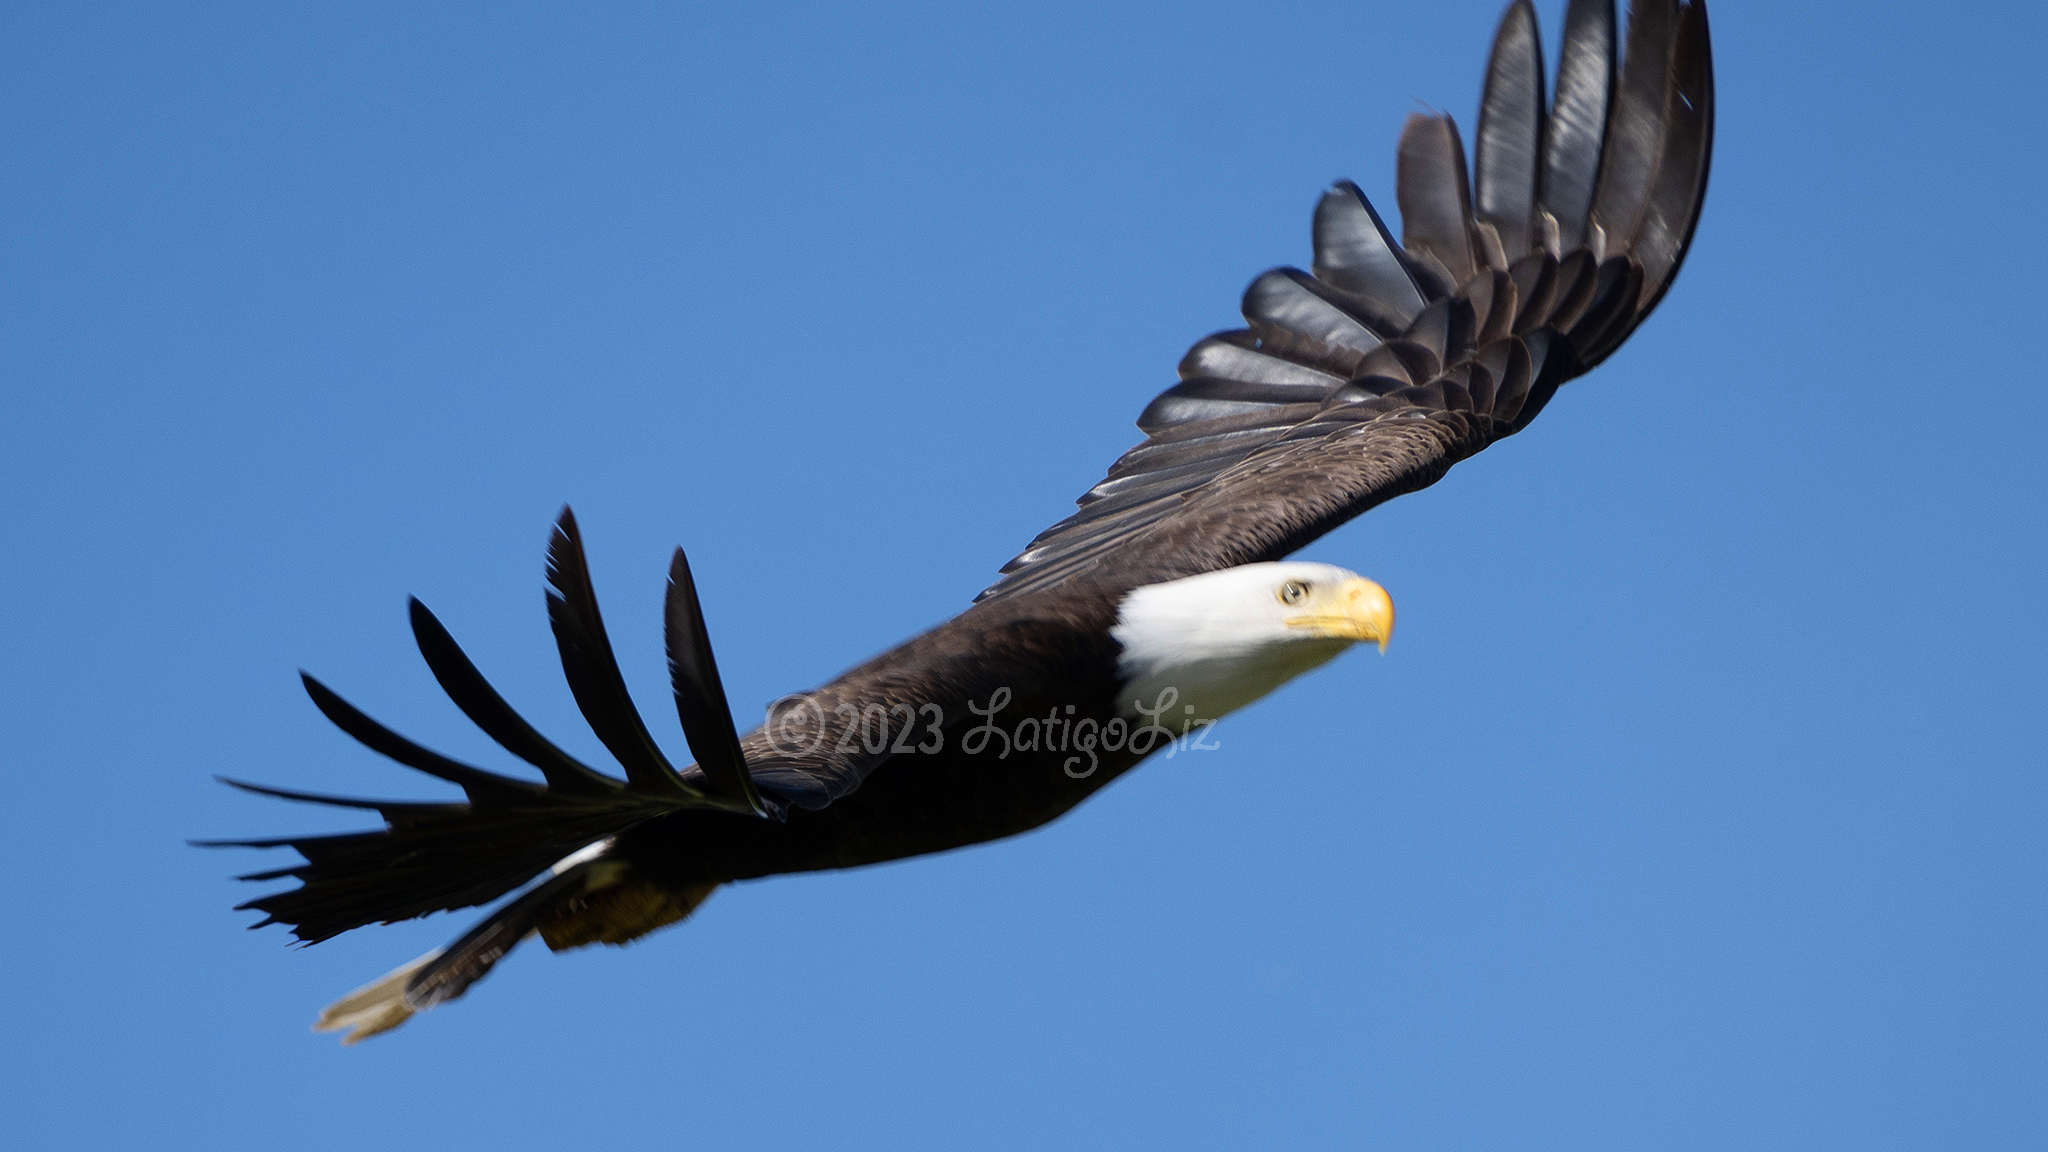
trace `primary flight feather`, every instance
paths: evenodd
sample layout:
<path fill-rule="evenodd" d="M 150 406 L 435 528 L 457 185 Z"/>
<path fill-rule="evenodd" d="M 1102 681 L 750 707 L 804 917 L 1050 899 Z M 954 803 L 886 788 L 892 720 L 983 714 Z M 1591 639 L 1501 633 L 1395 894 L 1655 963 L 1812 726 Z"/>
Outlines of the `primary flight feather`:
<path fill-rule="evenodd" d="M 365 801 L 229 782 L 268 796 L 377 811 L 382 830 L 216 843 L 296 849 L 304 862 L 244 878 L 298 880 L 298 886 L 244 903 L 310 943 L 362 926 L 488 903 L 536 882 L 457 940 L 331 1005 L 316 1024 L 362 1040 L 461 993 L 531 934 L 555 949 L 627 941 L 684 918 L 721 884 L 767 875 L 863 865 L 1014 835 L 1055 818 L 1143 759 L 1361 641 L 1386 646 L 1395 615 L 1385 589 L 1347 570 L 1284 557 L 1376 504 L 1435 482 L 1454 464 L 1528 425 L 1560 385 L 1606 358 L 1662 299 L 1687 251 L 1704 198 L 1713 125 L 1712 65 L 1704 0 L 1633 0 L 1623 47 L 1612 0 L 1570 0 L 1554 90 L 1548 87 L 1533 7 L 1517 0 L 1501 19 L 1488 65 L 1468 180 L 1465 147 L 1450 117 L 1411 115 L 1398 144 L 1399 243 L 1356 185 L 1333 186 L 1314 209 L 1312 270 L 1279 267 L 1255 278 L 1242 300 L 1246 326 L 1199 340 L 1137 422 L 1146 439 L 1123 455 L 1069 516 L 1034 539 L 964 613 L 812 691 L 778 700 L 764 726 L 742 736 L 734 728 L 687 561 L 678 549 L 670 573 L 664 628 L 678 718 L 695 762 L 679 770 L 655 742 L 628 694 L 600 615 L 575 518 L 564 509 L 548 549 L 548 613 L 572 696 L 623 777 L 582 764 L 534 729 L 493 689 L 431 612 L 414 600 L 411 623 L 423 657 L 454 704 L 504 749 L 541 772 L 535 783 L 444 758 L 388 730 L 307 675 L 313 703 L 347 734 L 396 761 L 461 787 L 464 802 Z"/>

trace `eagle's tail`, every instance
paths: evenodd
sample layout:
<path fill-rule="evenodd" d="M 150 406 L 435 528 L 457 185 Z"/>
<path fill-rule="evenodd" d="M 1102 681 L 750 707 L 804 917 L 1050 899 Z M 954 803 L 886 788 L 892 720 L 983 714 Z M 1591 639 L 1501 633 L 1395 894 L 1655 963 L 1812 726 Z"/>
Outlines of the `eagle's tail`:
<path fill-rule="evenodd" d="M 716 887 L 712 883 L 679 890 L 635 881 L 629 865 L 602 857 L 600 841 L 600 852 L 558 868 L 554 875 L 489 916 L 449 946 L 429 952 L 325 1007 L 313 1026 L 316 1031 L 342 1031 L 345 1046 L 396 1028 L 416 1013 L 457 998 L 523 940 L 538 933 L 555 951 L 594 942 L 619 943 L 688 916 Z"/>
<path fill-rule="evenodd" d="M 259 897 L 238 906 L 266 913 L 258 925 L 285 923 L 302 942 L 315 943 L 354 928 L 488 903 L 552 869 L 556 874 L 505 906 L 445 951 L 422 958 L 336 1004 L 322 1017 L 322 1027 L 352 1027 L 351 1040 L 393 1027 L 419 1008 L 456 996 L 530 932 L 541 931 L 556 948 L 596 941 L 617 942 L 688 914 L 710 889 L 670 891 L 635 875 L 626 863 L 603 855 L 612 836 L 647 819 L 688 810 L 779 817 L 780 810 L 756 791 L 741 755 L 686 560 L 678 549 L 671 569 L 666 616 L 669 664 L 680 717 L 699 764 L 688 775 L 677 771 L 655 745 L 625 688 L 598 611 L 574 517 L 564 508 L 550 545 L 548 608 L 566 676 L 583 715 L 625 771 L 623 781 L 578 762 L 537 732 L 490 686 L 436 618 L 415 599 L 410 618 L 422 655 L 451 700 L 496 742 L 540 771 L 544 784 L 491 772 L 434 753 L 379 724 L 309 675 L 302 678 L 315 705 L 350 736 L 393 760 L 462 787 L 467 802 L 428 803 L 355 799 L 224 781 L 239 788 L 280 798 L 378 811 L 387 826 L 370 832 L 205 842 L 212 846 L 290 847 L 305 859 L 298 865 L 245 875 L 248 880 L 298 879 L 299 887 Z"/>

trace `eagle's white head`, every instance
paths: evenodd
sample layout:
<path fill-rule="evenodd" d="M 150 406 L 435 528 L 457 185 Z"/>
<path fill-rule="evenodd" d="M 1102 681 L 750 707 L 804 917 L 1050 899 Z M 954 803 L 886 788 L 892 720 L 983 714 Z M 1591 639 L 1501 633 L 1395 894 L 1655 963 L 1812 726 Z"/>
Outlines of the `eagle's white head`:
<path fill-rule="evenodd" d="M 1309 562 L 1270 562 L 1241 566 L 1135 589 L 1124 597 L 1112 635 L 1122 646 L 1118 668 L 1125 682 L 1117 700 L 1120 712 L 1129 717 L 1157 711 L 1168 688 L 1176 690 L 1171 704 L 1176 720 L 1192 705 L 1196 719 L 1215 719 L 1256 700 L 1292 678 L 1325 663 L 1356 642 L 1377 643 L 1383 652 L 1395 622 L 1392 602 L 1382 586 L 1339 567 Z"/>

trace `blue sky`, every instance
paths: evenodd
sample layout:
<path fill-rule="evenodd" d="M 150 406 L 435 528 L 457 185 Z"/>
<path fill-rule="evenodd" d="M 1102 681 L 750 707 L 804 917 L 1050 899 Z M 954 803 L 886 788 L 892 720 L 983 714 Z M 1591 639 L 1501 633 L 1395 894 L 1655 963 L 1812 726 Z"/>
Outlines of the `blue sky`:
<path fill-rule="evenodd" d="M 1231 324 L 1243 284 L 1274 263 L 1306 264 L 1309 211 L 1328 180 L 1351 177 L 1388 210 L 1399 121 L 1425 104 L 1472 120 L 1494 1 L 1433 4 L 668 6 L 8 6 L 0 76 L 0 482 L 12 514 L 0 562 L 0 768 L 5 774 L 6 1126 L 25 1148 L 514 1147 L 570 1141 L 717 1148 L 2013 1148 L 2048 1142 L 2043 714 L 2044 392 L 2031 348 L 2043 316 L 2038 6 L 1717 4 L 1720 125 L 1707 211 L 1688 265 L 1656 317 L 1521 435 L 1306 550 L 1385 583 L 1402 615 L 1388 655 L 1353 654 L 1219 727 L 1221 750 L 1148 765 L 1046 831 L 941 857 L 722 891 L 694 921 L 623 951 L 518 955 L 464 1001 L 352 1051 L 305 1030 L 325 1001 L 460 931 L 468 915 L 361 932 L 302 952 L 228 907 L 252 892 L 226 878 L 271 857 L 189 850 L 183 839 L 357 826 L 351 818 L 229 793 L 212 773 L 354 794 L 443 795 L 331 729 L 298 690 L 300 666 L 430 746 L 504 763 L 438 693 L 407 638 L 404 596 L 425 598 L 510 698 L 573 752 L 600 755 L 562 687 L 541 610 L 541 546 L 559 504 L 577 507 L 625 673 L 652 718 L 665 716 L 657 614 L 668 549 L 689 546 L 737 711 L 812 684 L 955 611 L 1136 437 L 1130 422 L 1194 338 Z"/>

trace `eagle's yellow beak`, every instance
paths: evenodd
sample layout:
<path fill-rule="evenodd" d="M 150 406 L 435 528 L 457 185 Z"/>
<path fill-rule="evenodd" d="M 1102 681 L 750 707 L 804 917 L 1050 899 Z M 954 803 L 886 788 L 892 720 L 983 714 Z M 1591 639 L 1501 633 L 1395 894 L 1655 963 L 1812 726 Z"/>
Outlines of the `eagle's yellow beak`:
<path fill-rule="evenodd" d="M 1361 578 L 1350 578 L 1336 585 L 1316 590 L 1304 613 L 1285 619 L 1287 627 L 1303 629 L 1321 637 L 1345 639 L 1376 644 L 1382 653 L 1386 650 L 1394 625 L 1394 609 L 1389 594 L 1377 583 Z"/>

